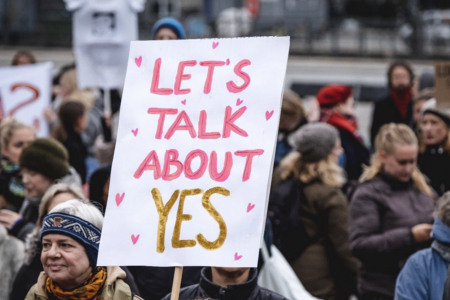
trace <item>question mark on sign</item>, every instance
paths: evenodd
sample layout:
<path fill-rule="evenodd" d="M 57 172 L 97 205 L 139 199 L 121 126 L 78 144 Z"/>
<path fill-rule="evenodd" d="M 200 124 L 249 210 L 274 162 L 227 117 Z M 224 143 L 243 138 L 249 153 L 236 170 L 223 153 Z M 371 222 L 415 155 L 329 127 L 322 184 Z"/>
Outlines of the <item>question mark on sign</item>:
<path fill-rule="evenodd" d="M 33 94 L 31 98 L 28 100 L 20 103 L 11 109 L 9 113 L 9 117 L 13 117 L 16 112 L 20 109 L 34 102 L 39 98 L 40 94 L 39 90 L 37 88 L 25 83 L 18 83 L 20 84 L 16 84 L 11 87 L 11 91 L 14 92 L 19 89 L 26 89 L 31 90 Z M 38 130 L 40 126 L 39 119 L 36 118 L 33 122 L 33 124 L 36 130 Z M 3 114 L 3 107 L 2 103 L 0 103 L 2 106 L 1 110 L 1 114 Z"/>

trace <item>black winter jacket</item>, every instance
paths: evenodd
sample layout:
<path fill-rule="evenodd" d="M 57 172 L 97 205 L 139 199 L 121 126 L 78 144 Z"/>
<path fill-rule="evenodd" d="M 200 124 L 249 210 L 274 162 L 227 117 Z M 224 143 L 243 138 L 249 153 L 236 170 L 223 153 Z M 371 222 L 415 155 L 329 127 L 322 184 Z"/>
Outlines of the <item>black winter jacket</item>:
<path fill-rule="evenodd" d="M 374 141 L 381 127 L 386 124 L 393 123 L 400 123 L 405 124 L 411 127 L 413 126 L 413 113 L 412 109 L 413 105 L 411 100 L 410 104 L 409 104 L 406 118 L 403 118 L 394 103 L 390 95 L 389 95 L 384 98 L 375 104 L 375 109 L 374 107 L 371 129 L 371 139 L 372 147 L 374 147 Z"/>
<path fill-rule="evenodd" d="M 128 269 L 134 276 L 136 284 L 140 292 L 139 296 L 140 296 L 146 300 L 159 300 L 171 292 L 175 267 L 158 267 L 136 266 L 129 266 Z M 190 286 L 199 282 L 202 267 L 184 267 L 182 276 L 181 287 L 185 287 Z"/>
<path fill-rule="evenodd" d="M 259 286 L 257 282 L 257 273 L 256 269 L 251 269 L 248 282 L 240 285 L 229 285 L 226 289 L 212 282 L 211 268 L 210 267 L 202 269 L 200 283 L 181 289 L 179 300 L 188 300 L 200 298 L 211 298 L 217 300 L 288 300 L 280 295 Z M 161 300 L 170 300 L 170 294 L 165 297 Z"/>
<path fill-rule="evenodd" d="M 363 171 L 363 165 L 368 166 L 370 163 L 370 153 L 368 149 L 348 131 L 340 130 L 339 131 L 342 146 L 346 157 L 346 161 L 345 170 L 347 174 L 347 179 L 357 181 L 361 175 Z"/>
<path fill-rule="evenodd" d="M 67 139 L 64 141 L 62 143 L 68 151 L 69 157 L 69 161 L 70 165 L 74 167 L 74 168 L 80 176 L 83 184 L 86 183 L 86 166 L 85 161 L 87 157 L 87 149 L 82 140 L 80 134 L 76 132 L 72 129 L 66 129 L 67 135 Z"/>
<path fill-rule="evenodd" d="M 418 165 L 422 173 L 427 176 L 430 181 L 430 184 L 440 197 L 446 192 L 450 190 L 450 155 L 446 152 L 440 147 L 432 146 L 428 146 L 424 153 L 419 153 L 418 160 Z"/>

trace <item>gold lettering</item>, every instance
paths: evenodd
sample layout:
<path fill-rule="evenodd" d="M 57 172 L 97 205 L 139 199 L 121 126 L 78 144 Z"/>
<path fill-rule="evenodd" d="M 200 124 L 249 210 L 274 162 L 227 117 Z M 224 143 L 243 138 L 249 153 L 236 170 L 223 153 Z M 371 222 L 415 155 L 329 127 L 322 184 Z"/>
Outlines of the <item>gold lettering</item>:
<path fill-rule="evenodd" d="M 180 248 L 193 247 L 197 244 L 195 240 L 180 240 L 181 226 L 183 221 L 188 221 L 192 219 L 192 215 L 187 214 L 183 214 L 184 204 L 186 196 L 192 196 L 197 195 L 203 193 L 203 190 L 199 189 L 192 189 L 188 190 L 182 190 L 180 197 L 179 207 L 178 208 L 176 221 L 173 234 L 172 241 L 172 248 Z"/>
<path fill-rule="evenodd" d="M 156 187 L 152 191 L 152 195 L 158 212 L 159 218 L 157 236 L 157 253 L 163 253 L 165 249 L 164 240 L 165 242 L 165 233 L 166 225 L 169 213 L 176 201 L 180 192 L 179 190 L 175 190 L 168 202 L 164 206 L 160 192 Z"/>
<path fill-rule="evenodd" d="M 200 245 L 204 248 L 208 250 L 215 250 L 219 248 L 224 244 L 227 234 L 227 229 L 226 224 L 222 217 L 219 213 L 214 207 L 211 203 L 210 198 L 211 195 L 217 193 L 226 196 L 230 196 L 230 191 L 224 188 L 220 187 L 215 187 L 208 190 L 203 194 L 202 201 L 203 206 L 219 225 L 220 232 L 218 238 L 213 242 L 208 241 L 202 234 L 197 234 L 197 240 Z"/>

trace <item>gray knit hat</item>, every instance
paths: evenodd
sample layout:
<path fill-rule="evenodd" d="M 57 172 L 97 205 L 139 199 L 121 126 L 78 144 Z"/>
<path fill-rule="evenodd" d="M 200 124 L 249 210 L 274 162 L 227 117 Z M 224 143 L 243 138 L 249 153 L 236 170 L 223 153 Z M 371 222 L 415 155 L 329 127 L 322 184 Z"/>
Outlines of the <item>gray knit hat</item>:
<path fill-rule="evenodd" d="M 339 136 L 339 133 L 337 129 L 330 125 L 325 123 L 311 123 L 303 126 L 296 132 L 292 135 L 292 141 L 296 150 L 301 153 L 303 162 L 317 162 L 327 157 L 331 152 L 334 147 Z"/>
<path fill-rule="evenodd" d="M 421 111 L 421 117 L 426 114 L 428 113 L 432 114 L 436 116 L 446 123 L 449 127 L 450 125 L 450 113 L 449 109 L 446 109 L 441 107 L 437 107 L 436 99 L 434 98 L 433 98 L 424 103 L 424 104 Z"/>

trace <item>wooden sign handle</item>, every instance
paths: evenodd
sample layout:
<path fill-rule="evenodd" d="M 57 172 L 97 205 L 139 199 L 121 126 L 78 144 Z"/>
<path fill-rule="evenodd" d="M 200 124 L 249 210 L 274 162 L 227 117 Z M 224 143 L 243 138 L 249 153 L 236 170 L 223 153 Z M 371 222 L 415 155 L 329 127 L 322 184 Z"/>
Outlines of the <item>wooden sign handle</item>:
<path fill-rule="evenodd" d="M 170 300 L 178 300 L 181 286 L 182 275 L 183 271 L 183 267 L 175 267 L 175 269 L 173 283 L 172 289 L 171 296 Z"/>

